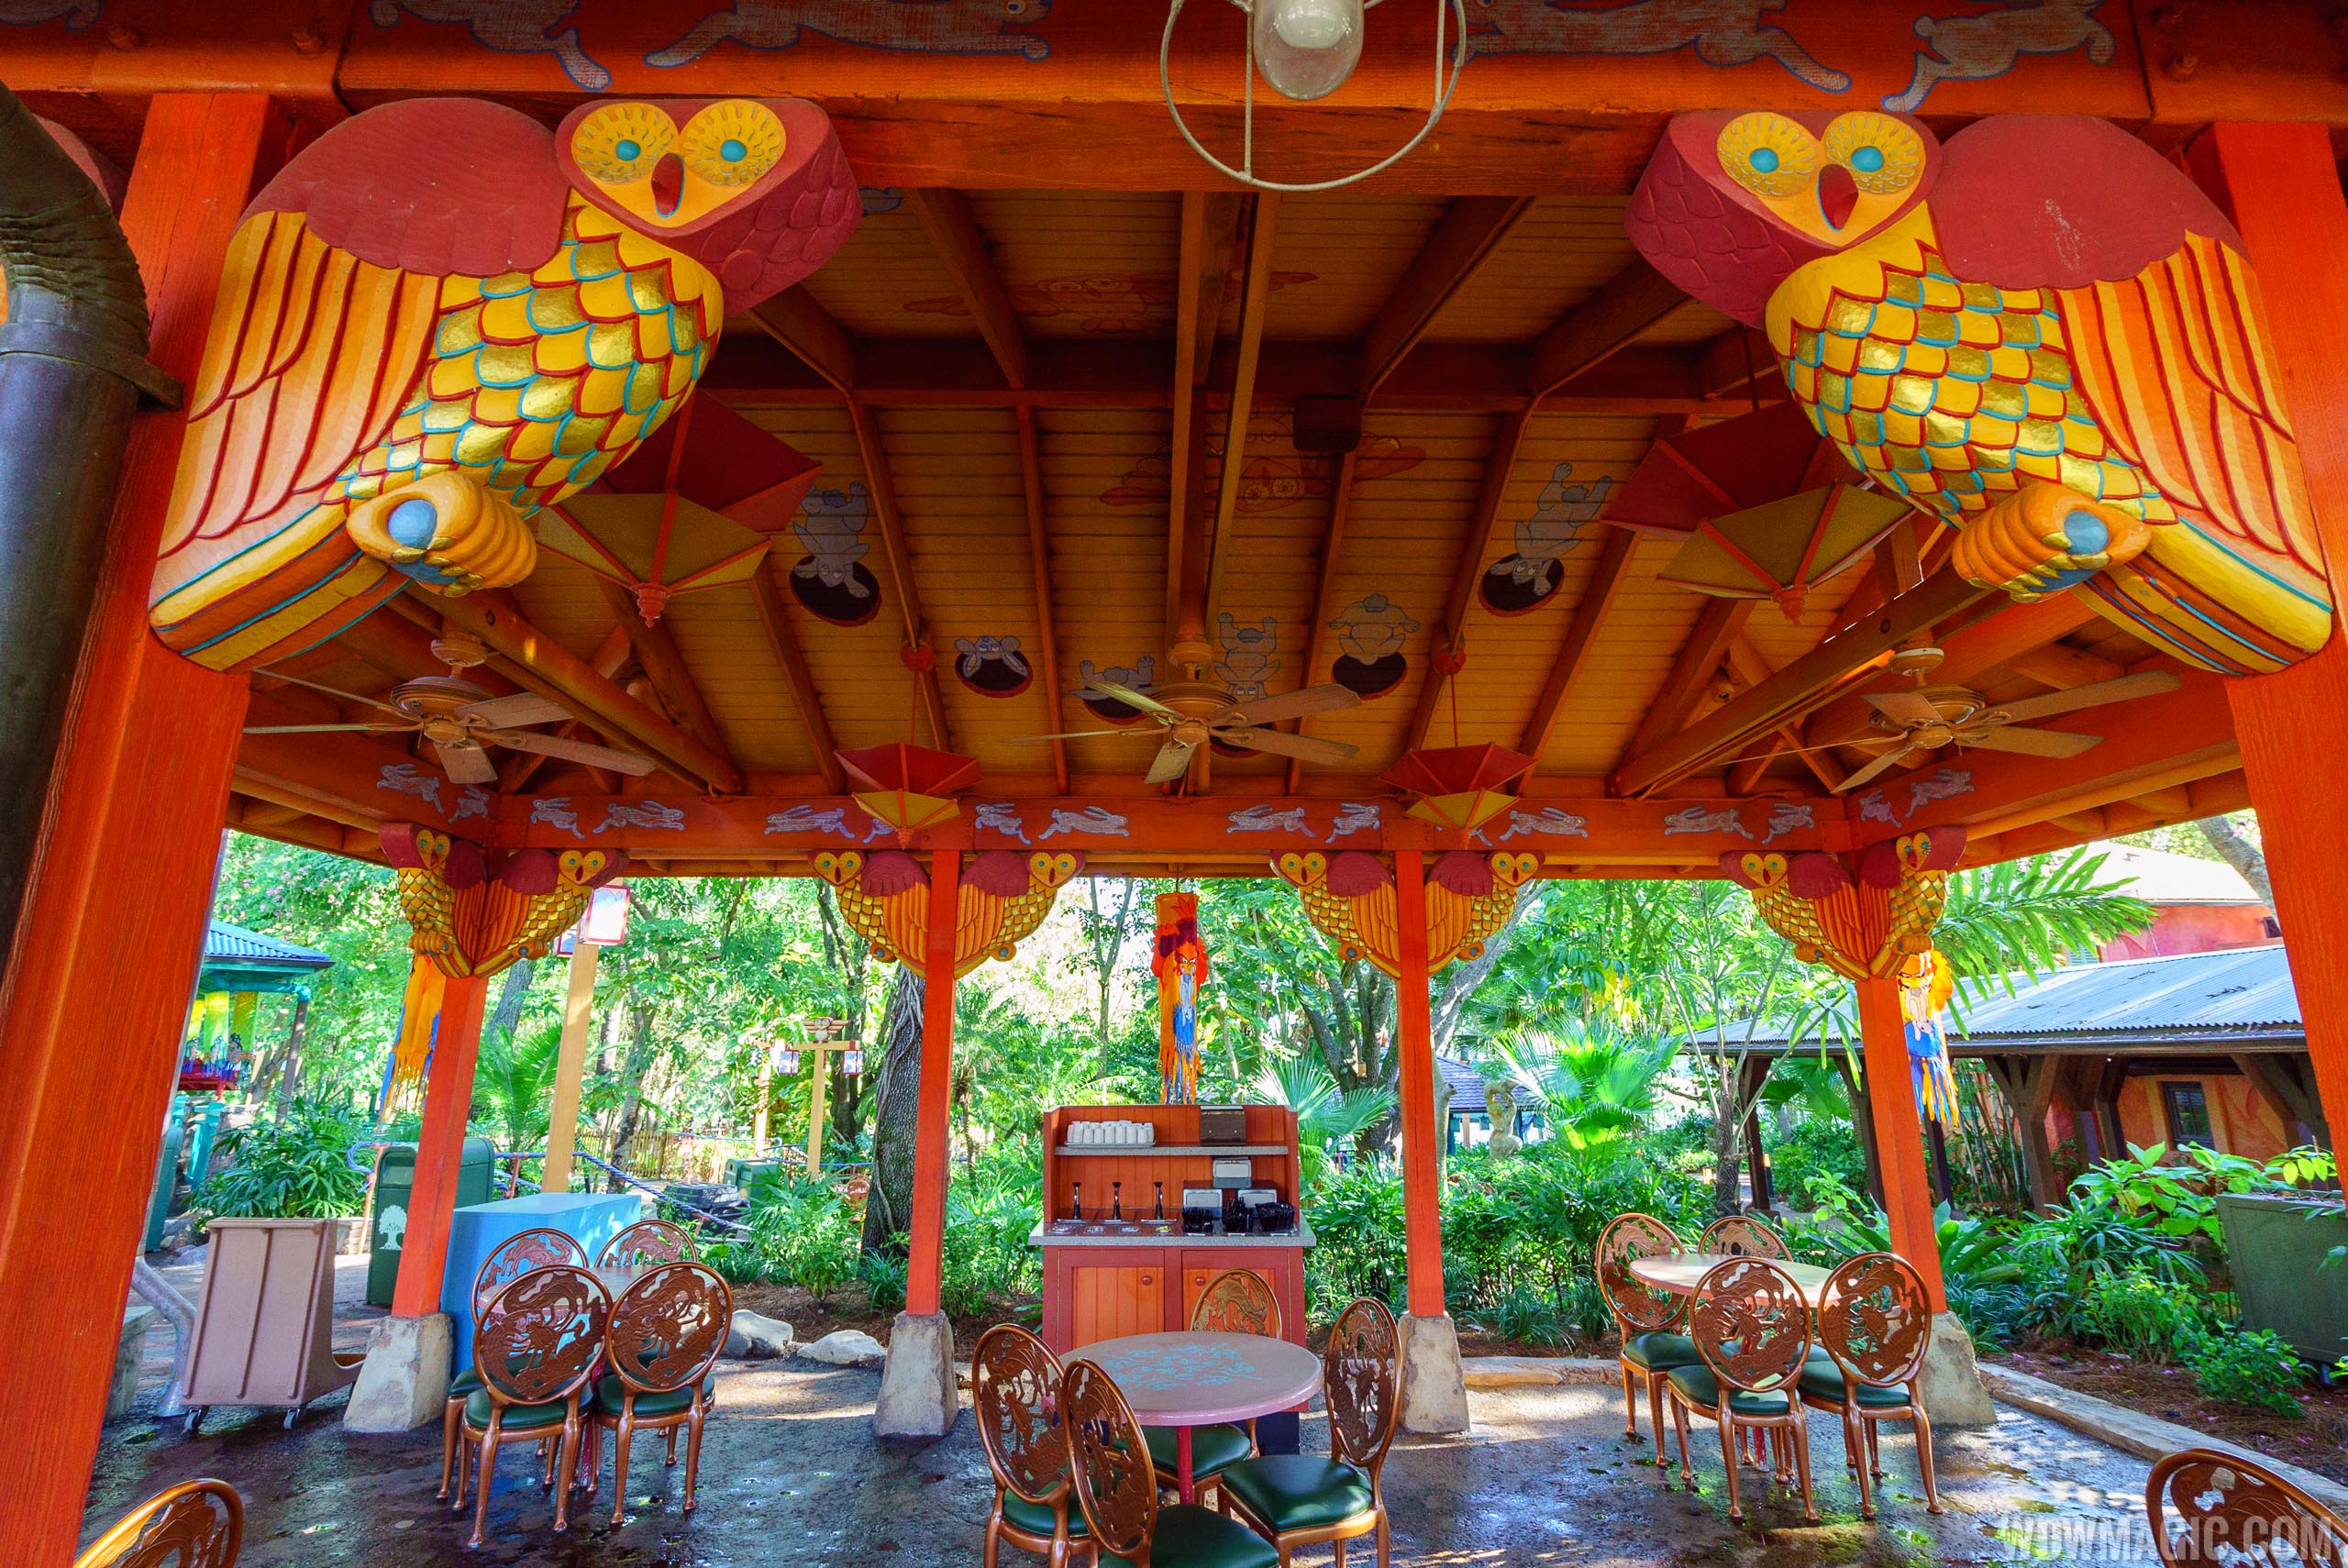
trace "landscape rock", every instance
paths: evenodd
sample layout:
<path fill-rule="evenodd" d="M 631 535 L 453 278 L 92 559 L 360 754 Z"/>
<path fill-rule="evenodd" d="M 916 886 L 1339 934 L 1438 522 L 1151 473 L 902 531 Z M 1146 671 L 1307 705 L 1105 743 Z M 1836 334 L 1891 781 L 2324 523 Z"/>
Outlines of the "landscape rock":
<path fill-rule="evenodd" d="M 791 1355 L 794 1347 L 794 1331 L 792 1324 L 744 1309 L 732 1312 L 729 1330 L 723 1354 L 737 1359 L 768 1359 Z"/>
<path fill-rule="evenodd" d="M 847 1366 L 876 1365 L 887 1361 L 887 1350 L 870 1335 L 860 1331 L 842 1330 L 825 1335 L 812 1343 L 798 1349 L 797 1353 L 803 1358 L 828 1364 Z"/>

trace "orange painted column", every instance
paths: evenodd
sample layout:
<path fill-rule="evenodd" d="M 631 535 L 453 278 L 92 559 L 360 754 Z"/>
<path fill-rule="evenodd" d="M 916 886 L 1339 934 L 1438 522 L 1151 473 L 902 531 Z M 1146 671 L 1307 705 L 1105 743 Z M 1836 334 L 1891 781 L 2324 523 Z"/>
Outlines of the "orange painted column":
<path fill-rule="evenodd" d="M 478 976 L 446 982 L 427 1076 L 414 1181 L 392 1309 L 394 1316 L 419 1317 L 441 1311 L 442 1285 L 472 1090 L 488 981 Z"/>
<path fill-rule="evenodd" d="M 2211 193 L 2231 207 L 2261 285 L 2289 414 L 2337 601 L 2348 585 L 2348 282 L 2340 263 L 2348 253 L 2348 210 L 2325 126 L 2314 124 L 2220 124 L 2208 134 L 2222 188 Z M 2336 626 L 2326 647 L 2286 671 L 2226 683 L 2247 784 L 2255 809 L 2322 1103 L 2335 1144 L 2348 1133 L 2348 834 L 2343 834 L 2337 767 L 2348 755 L 2348 632 Z"/>
<path fill-rule="evenodd" d="M 13 1441 L 0 1447 L 0 1537 L 11 1563 L 61 1568 L 72 1558 L 131 1273 L 205 925 L 231 771 L 246 706 L 246 680 L 202 669 L 166 652 L 147 632 L 146 597 L 176 465 L 183 420 L 157 411 L 134 425 L 99 588 L 24 908 L 0 992 L 0 1315 L 20 1344 L 39 1346 L 9 1373 Z M 194 379 L 222 264 L 238 217 L 283 128 L 265 95 L 186 93 L 152 99 L 121 217 L 142 270 L 152 319 L 151 360 L 184 382 Z"/>
<path fill-rule="evenodd" d="M 1402 848 L 1395 852 L 1400 971 L 1397 979 L 1397 1030 L 1399 1051 L 1399 1085 L 1407 1247 L 1407 1304 L 1412 1317 L 1441 1317 L 1445 1310 L 1440 1212 L 1440 1133 L 1436 1122 L 1423 851 Z"/>
<path fill-rule="evenodd" d="M 1922 1126 L 1913 1089 L 1897 977 L 1883 977 L 1855 982 L 1868 1097 L 1880 1153 L 1885 1203 L 1894 1251 L 1912 1264 L 1923 1277 L 1933 1311 L 1946 1311 L 1945 1292 L 1938 1248 L 1934 1202 L 1925 1158 Z"/>
<path fill-rule="evenodd" d="M 919 1317 L 939 1312 L 943 1243 L 949 1169 L 952 1051 L 956 979 L 954 969 L 960 850 L 942 847 L 934 852 L 924 980 L 923 1041 L 917 1105 L 916 1144 L 911 1220 L 906 1311 Z"/>

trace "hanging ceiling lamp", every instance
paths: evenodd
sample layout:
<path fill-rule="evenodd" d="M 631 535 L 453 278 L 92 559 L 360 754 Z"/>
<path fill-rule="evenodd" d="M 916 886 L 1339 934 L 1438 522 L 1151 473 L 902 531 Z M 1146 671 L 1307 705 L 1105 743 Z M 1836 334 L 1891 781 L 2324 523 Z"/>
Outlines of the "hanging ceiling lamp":
<path fill-rule="evenodd" d="M 1175 29 L 1188 0 L 1172 0 L 1161 46 L 1161 88 L 1168 109 L 1183 138 L 1206 162 L 1231 178 L 1257 189 L 1288 193 L 1325 191 L 1350 184 L 1390 167 L 1423 143 L 1444 114 L 1468 54 L 1466 0 L 1435 0 L 1434 69 L 1432 102 L 1425 120 L 1402 146 L 1376 162 L 1351 174 L 1319 182 L 1295 182 L 1268 180 L 1255 173 L 1254 84 L 1258 72 L 1272 90 L 1290 101 L 1308 102 L 1334 93 L 1349 77 L 1360 57 L 1367 26 L 1365 13 L 1382 0 L 1229 0 L 1248 17 L 1246 62 L 1243 73 L 1242 162 L 1235 168 L 1210 152 L 1191 130 L 1177 103 L 1171 82 L 1170 57 Z"/>

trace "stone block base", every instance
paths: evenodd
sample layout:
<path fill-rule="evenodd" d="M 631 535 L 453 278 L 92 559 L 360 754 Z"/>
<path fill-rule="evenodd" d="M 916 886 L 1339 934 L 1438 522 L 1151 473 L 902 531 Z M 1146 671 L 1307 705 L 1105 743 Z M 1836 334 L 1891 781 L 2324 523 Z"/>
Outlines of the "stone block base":
<path fill-rule="evenodd" d="M 874 1416 L 876 1436 L 937 1439 L 950 1431 L 958 1413 L 958 1393 L 953 1360 L 953 1334 L 946 1315 L 901 1312 L 894 1320 Z"/>
<path fill-rule="evenodd" d="M 1918 1393 L 1925 1412 L 1935 1428 L 1988 1427 L 1995 1424 L 1996 1410 L 1979 1373 L 1974 1342 L 1961 1321 L 1954 1314 L 1944 1312 L 1934 1317 L 1932 1342 L 1918 1381 Z"/>
<path fill-rule="evenodd" d="M 1401 1339 L 1401 1390 L 1400 1430 L 1419 1435 L 1442 1435 L 1467 1431 L 1469 1422 L 1465 1380 L 1455 1322 L 1446 1314 L 1433 1316 L 1407 1316 L 1399 1321 Z"/>
<path fill-rule="evenodd" d="M 345 1411 L 342 1423 L 350 1430 L 365 1432 L 397 1432 L 440 1422 L 451 1376 L 454 1320 L 445 1313 L 415 1318 L 389 1317 L 376 1323 L 365 1358 Z"/>
<path fill-rule="evenodd" d="M 105 1419 L 112 1419 L 129 1414 L 136 1401 L 149 1329 L 160 1320 L 153 1308 L 134 1302 L 125 1311 L 105 1408 Z"/>

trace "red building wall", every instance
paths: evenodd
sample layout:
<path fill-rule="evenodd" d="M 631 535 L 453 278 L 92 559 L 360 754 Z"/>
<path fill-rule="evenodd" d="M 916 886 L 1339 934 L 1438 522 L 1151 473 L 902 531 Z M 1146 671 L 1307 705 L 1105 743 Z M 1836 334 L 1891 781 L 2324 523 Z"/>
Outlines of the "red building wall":
<path fill-rule="evenodd" d="M 2159 955 L 2174 955 L 2232 949 L 2271 943 L 2278 939 L 2265 925 L 2272 913 L 2265 906 L 2252 904 L 2177 904 L 2157 908 L 2153 924 L 2147 930 L 2115 939 L 2099 949 L 2098 957 L 2104 961 Z"/>

